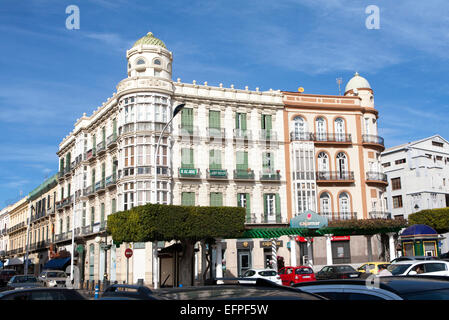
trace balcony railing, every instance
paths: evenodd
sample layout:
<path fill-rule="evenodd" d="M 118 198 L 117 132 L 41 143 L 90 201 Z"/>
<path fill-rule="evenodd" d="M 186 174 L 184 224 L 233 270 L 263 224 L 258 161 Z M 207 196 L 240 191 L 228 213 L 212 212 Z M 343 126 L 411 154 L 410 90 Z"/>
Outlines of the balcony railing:
<path fill-rule="evenodd" d="M 93 186 L 90 186 L 83 189 L 83 196 L 89 196 L 93 194 L 94 194 L 94 190 Z"/>
<path fill-rule="evenodd" d="M 107 137 L 107 145 L 108 149 L 110 147 L 116 146 L 117 144 L 116 139 L 117 141 L 117 137 L 116 133 L 113 134 Z"/>
<path fill-rule="evenodd" d="M 116 184 L 116 175 L 114 174 L 109 176 L 106 179 L 105 184 L 106 182 L 106 187 L 108 187 L 115 186 Z"/>
<path fill-rule="evenodd" d="M 188 125 L 179 125 L 178 136 L 183 137 L 191 137 L 198 136 L 199 134 L 198 126 Z"/>
<path fill-rule="evenodd" d="M 277 141 L 277 132 L 273 130 L 261 129 L 260 134 L 260 140 L 273 141 Z"/>
<path fill-rule="evenodd" d="M 387 175 L 381 172 L 373 172 L 371 171 L 366 173 L 366 179 L 368 180 L 375 181 L 379 181 L 383 182 L 388 183 L 387 176 Z"/>
<path fill-rule="evenodd" d="M 252 140 L 252 134 L 251 130 L 245 129 L 234 129 L 233 134 L 234 134 L 234 138 L 237 139 Z"/>
<path fill-rule="evenodd" d="M 280 170 L 275 170 L 277 171 L 272 170 L 274 171 L 264 171 L 260 172 L 260 180 L 273 181 L 280 181 L 281 177 L 280 172 Z"/>
<path fill-rule="evenodd" d="M 219 139 L 223 139 L 226 137 L 226 133 L 224 128 L 208 128 L 208 134 L 209 138 Z"/>
<path fill-rule="evenodd" d="M 63 167 L 58 173 L 58 177 L 59 179 L 63 179 L 64 177 L 64 172 L 65 174 Z"/>
<path fill-rule="evenodd" d="M 309 132 L 290 132 L 290 140 L 293 141 L 313 141 L 314 139 L 313 134 Z"/>
<path fill-rule="evenodd" d="M 100 192 L 105 190 L 105 180 L 101 180 L 101 181 L 95 183 L 95 192 Z"/>
<path fill-rule="evenodd" d="M 101 141 L 101 142 L 97 144 L 96 149 L 97 155 L 101 155 L 105 152 L 106 148 L 106 143 L 105 141 Z"/>
<path fill-rule="evenodd" d="M 392 219 L 392 216 L 390 212 L 376 211 L 373 211 L 369 212 L 369 218 L 374 219 Z"/>
<path fill-rule="evenodd" d="M 283 216 L 279 214 L 274 217 L 269 218 L 266 214 L 262 213 L 259 214 L 251 213 L 251 215 L 246 217 L 245 219 L 245 223 L 248 224 L 272 224 L 287 223 L 286 219 L 281 217 Z"/>
<path fill-rule="evenodd" d="M 248 169 L 237 169 L 235 170 L 234 171 L 234 180 L 253 180 L 255 179 L 254 170 Z"/>
<path fill-rule="evenodd" d="M 94 159 L 95 155 L 95 153 L 93 149 L 88 150 L 85 154 L 85 157 L 84 157 L 86 161 L 90 161 Z"/>
<path fill-rule="evenodd" d="M 319 181 L 353 181 L 354 179 L 354 172 L 352 171 L 342 171 L 338 172 L 324 171 L 317 171 L 316 174 L 316 180 Z"/>
<path fill-rule="evenodd" d="M 363 136 L 362 134 L 362 141 L 363 143 L 376 144 L 384 146 L 384 140 L 382 137 L 375 135 L 368 135 L 364 134 Z"/>
<path fill-rule="evenodd" d="M 206 169 L 207 179 L 228 179 L 228 174 L 226 169 Z"/>
<path fill-rule="evenodd" d="M 316 143 L 323 142 L 330 142 L 347 143 L 351 143 L 352 141 L 351 134 L 335 133 L 315 133 L 311 135 L 313 139 Z"/>
<path fill-rule="evenodd" d="M 182 178 L 199 178 L 200 176 L 200 169 L 194 168 L 179 168 L 179 177 Z"/>

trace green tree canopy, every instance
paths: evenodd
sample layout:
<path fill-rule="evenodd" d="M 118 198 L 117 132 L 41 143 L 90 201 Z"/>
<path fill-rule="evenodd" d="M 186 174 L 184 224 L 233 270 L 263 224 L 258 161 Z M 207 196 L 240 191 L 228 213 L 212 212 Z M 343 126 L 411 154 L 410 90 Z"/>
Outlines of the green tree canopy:
<path fill-rule="evenodd" d="M 245 208 L 227 207 L 204 207 L 146 204 L 146 205 L 135 207 L 127 211 L 123 211 L 112 214 L 108 216 L 107 230 L 111 235 L 115 242 L 136 242 L 159 241 L 184 240 L 197 241 L 212 238 L 236 238 L 241 236 L 244 231 L 245 214 Z"/>
<path fill-rule="evenodd" d="M 418 212 L 410 214 L 408 218 L 410 225 L 417 224 L 424 224 L 429 226 L 435 229 L 439 233 L 445 233 L 449 231 L 449 208 L 440 208 L 438 209 L 434 209 L 422 210 Z"/>

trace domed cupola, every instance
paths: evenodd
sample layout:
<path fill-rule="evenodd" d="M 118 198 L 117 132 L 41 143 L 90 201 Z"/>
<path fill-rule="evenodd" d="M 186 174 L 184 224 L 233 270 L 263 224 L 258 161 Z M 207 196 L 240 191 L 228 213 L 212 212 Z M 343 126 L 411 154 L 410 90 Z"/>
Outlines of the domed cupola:
<path fill-rule="evenodd" d="M 350 79 L 345 88 L 345 95 L 351 90 L 354 92 L 354 89 L 357 89 L 355 92 L 359 89 L 371 89 L 371 87 L 369 83 L 364 77 L 360 76 L 358 72 L 357 71 L 354 75 L 354 77 Z"/>
<path fill-rule="evenodd" d="M 134 47 L 141 45 L 148 45 L 159 46 L 164 48 L 167 49 L 167 48 L 163 41 L 155 37 L 154 36 L 152 32 L 148 32 L 145 36 L 136 41 L 133 46 Z"/>

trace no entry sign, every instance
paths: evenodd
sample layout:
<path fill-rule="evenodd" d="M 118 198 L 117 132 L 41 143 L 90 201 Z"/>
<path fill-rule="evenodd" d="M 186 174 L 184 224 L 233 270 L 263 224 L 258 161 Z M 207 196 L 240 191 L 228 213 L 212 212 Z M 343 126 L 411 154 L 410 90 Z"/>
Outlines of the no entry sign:
<path fill-rule="evenodd" d="M 128 248 L 125 250 L 125 256 L 128 260 L 133 254 L 133 253 L 132 249 Z"/>

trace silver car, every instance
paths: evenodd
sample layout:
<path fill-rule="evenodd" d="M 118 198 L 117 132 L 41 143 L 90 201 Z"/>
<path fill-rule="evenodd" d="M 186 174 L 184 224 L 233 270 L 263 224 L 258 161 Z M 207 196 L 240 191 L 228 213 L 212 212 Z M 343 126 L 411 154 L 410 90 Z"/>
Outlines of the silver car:
<path fill-rule="evenodd" d="M 43 286 L 42 282 L 38 281 L 37 277 L 33 275 L 16 275 L 11 278 L 7 284 L 7 287 L 12 288 L 26 288 L 37 287 L 41 287 Z"/>
<path fill-rule="evenodd" d="M 45 270 L 40 274 L 39 279 L 43 283 L 45 287 L 65 287 L 66 285 L 66 281 L 68 276 L 64 271 L 58 270 Z"/>

